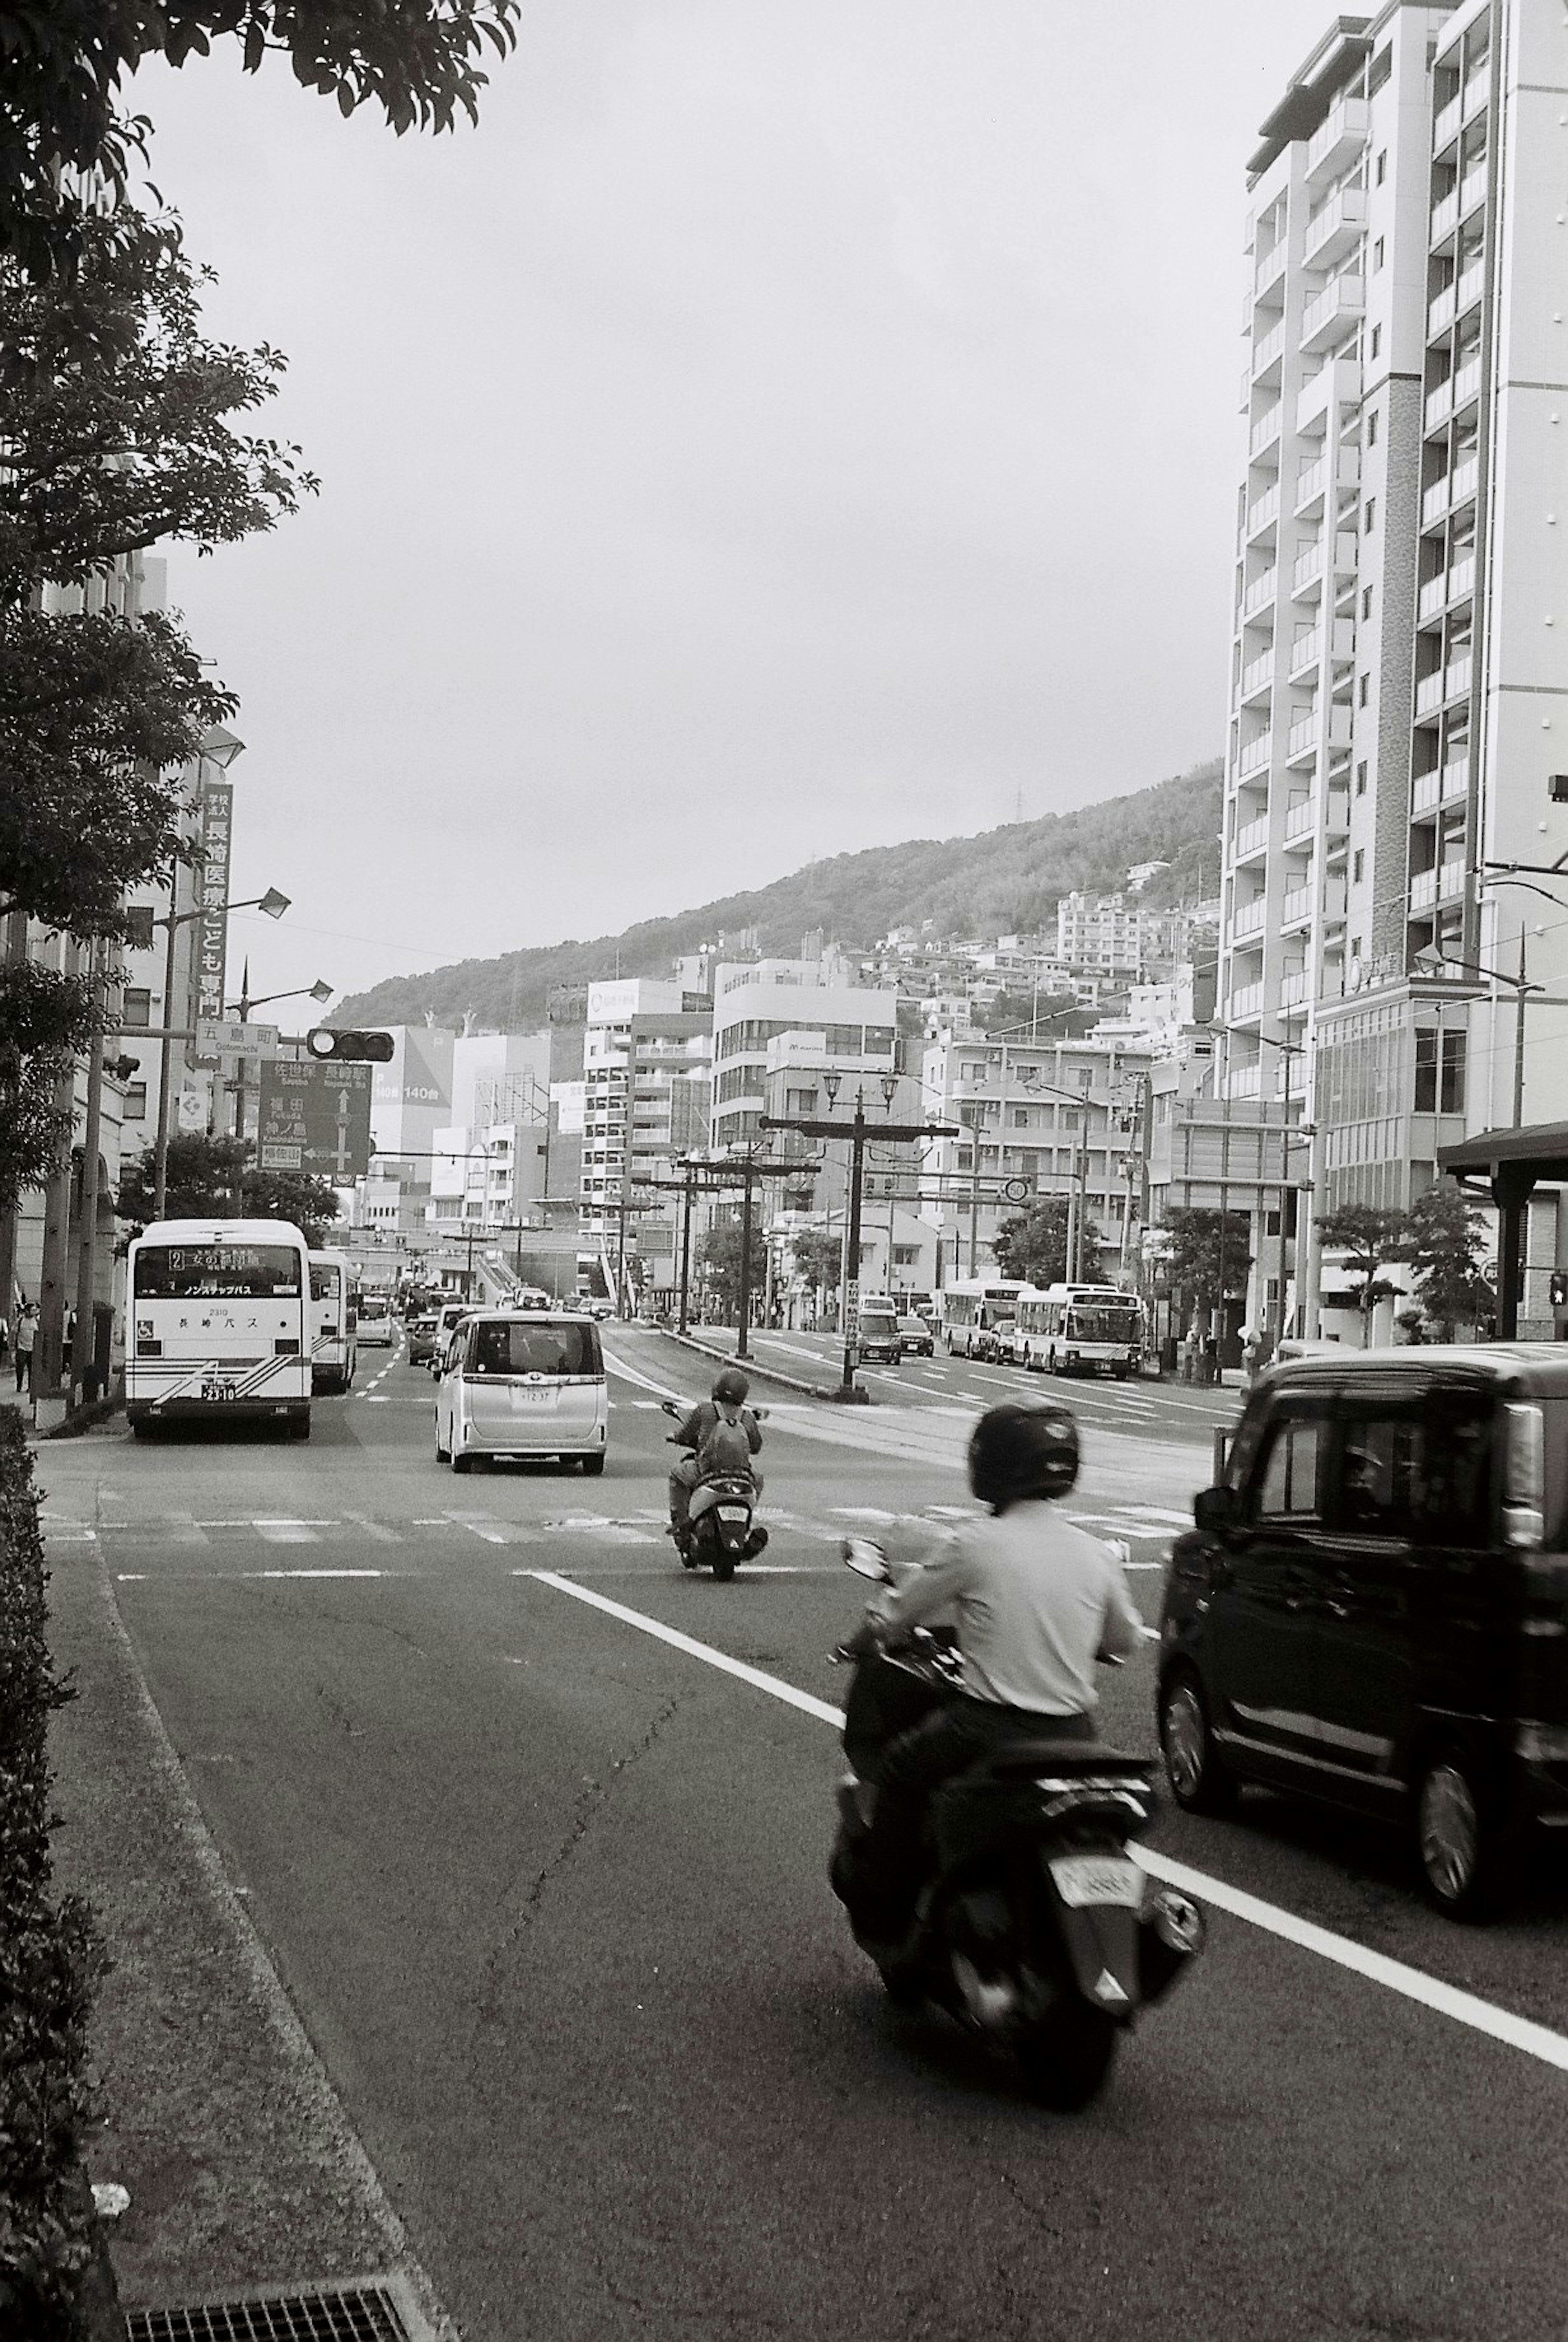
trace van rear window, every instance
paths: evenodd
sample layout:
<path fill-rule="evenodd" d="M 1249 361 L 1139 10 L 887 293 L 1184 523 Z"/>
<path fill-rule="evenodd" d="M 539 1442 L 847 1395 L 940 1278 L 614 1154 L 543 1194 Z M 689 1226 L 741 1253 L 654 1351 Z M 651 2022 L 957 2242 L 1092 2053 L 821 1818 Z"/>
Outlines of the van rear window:
<path fill-rule="evenodd" d="M 482 1376 L 545 1375 L 564 1377 L 595 1377 L 602 1372 L 596 1330 L 586 1325 L 489 1323 L 475 1327 L 471 1372 Z"/>

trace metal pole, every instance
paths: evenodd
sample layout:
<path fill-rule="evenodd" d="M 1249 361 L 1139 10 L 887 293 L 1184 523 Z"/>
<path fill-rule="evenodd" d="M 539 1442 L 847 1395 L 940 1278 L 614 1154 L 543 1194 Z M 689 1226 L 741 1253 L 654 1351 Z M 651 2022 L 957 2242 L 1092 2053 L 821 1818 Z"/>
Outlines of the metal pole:
<path fill-rule="evenodd" d="M 683 1336 L 688 1332 L 692 1220 L 694 1186 L 694 1175 L 688 1169 L 686 1173 L 681 1253 L 678 1318 L 678 1330 Z"/>
<path fill-rule="evenodd" d="M 617 1258 L 615 1307 L 618 1317 L 624 1307 L 625 1286 L 625 1264 L 627 1232 L 627 1219 L 630 1205 L 630 1191 L 626 1177 L 623 1173 L 619 1201 L 619 1227 Z"/>
<path fill-rule="evenodd" d="M 105 955 L 102 943 L 94 944 L 90 970 L 91 1001 L 84 1141 L 81 1213 L 78 1228 L 75 1325 L 71 1348 L 70 1385 L 72 1396 L 84 1388 L 84 1359 L 93 1352 L 98 1176 L 103 1081 Z"/>
<path fill-rule="evenodd" d="M 1518 990 L 1516 996 L 1515 1038 L 1513 1070 L 1513 1127 L 1523 1127 L 1525 1024 L 1527 996 L 1525 978 L 1526 956 L 1526 936 L 1522 924 L 1519 939 Z M 1440 1062 L 1437 1077 L 1441 1083 L 1442 1070 Z"/>
<path fill-rule="evenodd" d="M 16 1207 L 0 1211 L 0 1312 L 14 1333 L 15 1286 Z M 0 937 L 4 937 L 0 952 L 0 964 L 13 966 L 25 957 L 26 914 L 14 911 L 0 921 Z"/>
<path fill-rule="evenodd" d="M 748 1156 L 744 1166 L 739 1273 L 738 1326 L 736 1356 L 745 1359 L 749 1355 L 748 1344 L 750 1310 L 749 1286 L 752 1241 L 752 1202 L 754 1188 L 754 1163 Z"/>
<path fill-rule="evenodd" d="M 980 1141 L 982 1107 L 979 1101 L 971 1101 L 971 1116 L 972 1173 L 968 1254 L 968 1275 L 973 1279 L 977 1274 L 977 1258 L 980 1194 Z"/>
<path fill-rule="evenodd" d="M 857 1356 L 860 1250 L 864 1147 L 866 1128 L 863 1098 L 857 1097 L 852 1140 L 851 1186 L 845 1249 L 848 1276 L 844 1295 L 843 1387 L 845 1391 L 854 1390 Z"/>
<path fill-rule="evenodd" d="M 1282 1110 L 1282 1142 L 1279 1219 L 1277 1307 L 1273 1315 L 1273 1329 L 1276 1342 L 1283 1337 L 1286 1330 L 1285 1294 L 1286 1277 L 1286 1230 L 1292 1056 L 1294 1053 L 1287 1045 L 1283 1049 L 1284 1085 Z"/>
<path fill-rule="evenodd" d="M 154 1221 L 162 1221 L 166 1216 L 167 1162 L 170 1111 L 170 1052 L 174 1044 L 166 1036 L 160 1044 L 157 1124 L 155 1159 Z M 174 909 L 177 886 L 177 864 L 170 871 L 170 914 L 168 918 L 165 968 L 162 1021 L 166 1029 L 173 1026 L 173 995 L 176 967 L 177 929 L 181 920 Z"/>

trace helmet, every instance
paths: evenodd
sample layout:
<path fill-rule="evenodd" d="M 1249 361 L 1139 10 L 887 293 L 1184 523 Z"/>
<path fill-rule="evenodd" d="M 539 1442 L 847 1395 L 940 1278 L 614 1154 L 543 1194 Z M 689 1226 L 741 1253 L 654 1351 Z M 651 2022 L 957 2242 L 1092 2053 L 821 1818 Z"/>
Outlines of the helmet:
<path fill-rule="evenodd" d="M 739 1406 L 745 1403 L 749 1391 L 749 1383 L 744 1374 L 732 1367 L 724 1371 L 716 1377 L 712 1388 L 712 1397 L 714 1401 Z"/>
<path fill-rule="evenodd" d="M 1000 1512 L 1017 1500 L 1033 1497 L 1056 1497 L 1069 1493 L 1078 1477 L 1080 1456 L 1077 1426 L 1070 1411 L 1059 1404 L 1034 1406 L 1009 1403 L 989 1409 L 976 1424 L 968 1450 L 969 1479 L 974 1496 Z"/>

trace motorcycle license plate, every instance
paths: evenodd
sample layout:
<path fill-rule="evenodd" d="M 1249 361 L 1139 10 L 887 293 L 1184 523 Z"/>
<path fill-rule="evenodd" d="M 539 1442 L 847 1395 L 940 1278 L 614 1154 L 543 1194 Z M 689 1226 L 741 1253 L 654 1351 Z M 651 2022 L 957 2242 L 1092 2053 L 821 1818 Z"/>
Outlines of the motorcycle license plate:
<path fill-rule="evenodd" d="M 237 1395 L 237 1386 L 233 1380 L 221 1380 L 206 1379 L 201 1385 L 201 1398 L 204 1403 L 230 1403 L 235 1401 Z"/>
<path fill-rule="evenodd" d="M 1064 1904 L 1073 1908 L 1092 1905 L 1112 1905 L 1136 1909 L 1142 1906 L 1144 1877 L 1138 1865 L 1129 1858 L 1097 1855 L 1059 1857 L 1049 1861 L 1050 1873 Z"/>
<path fill-rule="evenodd" d="M 747 1516 L 746 1507 L 737 1505 L 722 1505 L 715 1508 L 721 1520 L 738 1523 L 745 1520 Z"/>

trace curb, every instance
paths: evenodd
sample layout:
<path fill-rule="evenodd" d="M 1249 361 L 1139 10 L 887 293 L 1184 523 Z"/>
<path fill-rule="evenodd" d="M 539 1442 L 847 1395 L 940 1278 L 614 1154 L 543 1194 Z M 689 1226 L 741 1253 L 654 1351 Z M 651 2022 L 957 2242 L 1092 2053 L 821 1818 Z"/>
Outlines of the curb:
<path fill-rule="evenodd" d="M 682 1335 L 666 1328 L 659 1328 L 664 1338 L 725 1366 L 737 1366 L 752 1378 L 768 1381 L 826 1403 L 873 1405 L 870 1394 L 857 1388 L 854 1402 L 840 1401 L 837 1386 L 827 1388 L 767 1366 L 760 1365 L 751 1358 L 738 1360 L 734 1353 L 721 1350 L 689 1335 Z"/>

